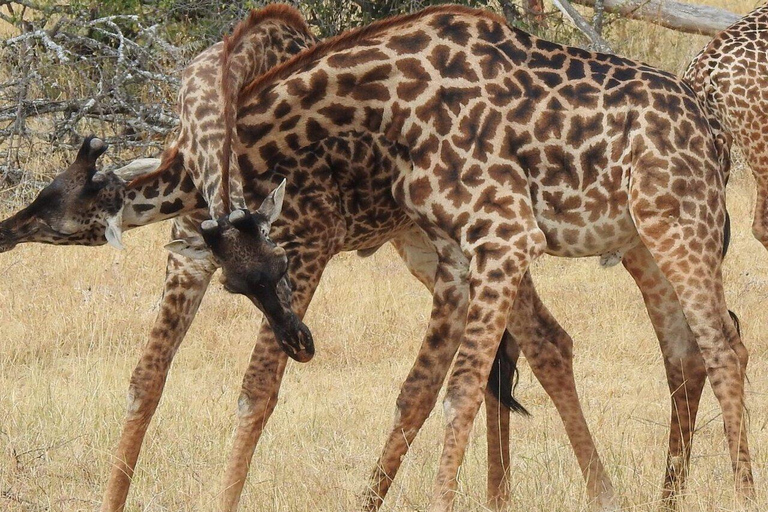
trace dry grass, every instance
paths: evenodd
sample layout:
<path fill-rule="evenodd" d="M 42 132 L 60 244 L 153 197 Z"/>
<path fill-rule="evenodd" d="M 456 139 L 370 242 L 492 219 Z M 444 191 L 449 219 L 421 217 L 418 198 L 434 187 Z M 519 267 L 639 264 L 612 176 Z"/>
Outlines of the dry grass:
<path fill-rule="evenodd" d="M 129 233 L 126 250 L 25 246 L 0 257 L 0 334 L 0 425 L 4 459 L 0 464 L 0 490 L 12 492 L 13 499 L 0 498 L 0 510 L 91 510 L 98 501 L 108 472 L 109 456 L 119 434 L 128 379 L 153 321 L 163 274 L 163 226 Z M 350 510 L 391 424 L 395 396 L 417 349 L 429 309 L 429 298 L 388 249 L 365 261 L 346 254 L 332 262 L 307 318 L 318 342 L 318 356 L 308 365 L 290 364 L 279 405 L 257 450 L 244 499 L 244 510 Z M 654 510 L 664 461 L 668 402 L 663 368 L 654 337 L 637 292 L 622 269 L 600 270 L 595 260 L 571 261 L 547 258 L 536 265 L 535 276 L 543 298 L 576 341 L 576 377 L 590 424 L 615 484 L 629 510 Z M 150 430 L 130 498 L 131 510 L 212 510 L 231 437 L 237 393 L 258 321 L 253 307 L 213 286 L 176 360 L 163 401 Z M 514 496 L 524 510 L 581 510 L 584 484 L 552 404 L 523 364 L 519 396 L 535 416 L 514 421 Z M 751 438 L 760 489 L 766 460 L 768 410 L 763 382 L 768 378 L 768 359 L 760 335 L 768 321 L 763 305 L 768 298 L 768 265 L 762 248 L 747 234 L 752 181 L 740 167 L 731 185 L 730 198 L 735 236 L 727 267 L 729 305 L 740 314 L 752 354 L 748 403 L 751 410 Z M 733 508 L 729 465 L 717 405 L 710 391 L 705 392 L 696 442 L 688 505 L 690 510 L 728 510 Z M 442 436 L 442 410 L 437 408 L 408 456 L 385 510 L 421 510 L 426 503 Z M 482 510 L 485 458 L 483 420 L 478 420 L 461 479 L 464 494 L 458 510 Z M 762 510 L 768 507 L 768 497 L 761 491 Z"/>
<path fill-rule="evenodd" d="M 154 319 L 163 277 L 165 225 L 128 233 L 125 250 L 24 246 L 0 258 L 0 511 L 93 510 L 99 501 L 120 429 L 128 380 Z M 289 364 L 279 404 L 258 447 L 243 499 L 243 511 L 352 510 L 391 424 L 396 394 L 420 343 L 429 310 L 429 296 L 388 249 L 365 261 L 345 254 L 332 262 L 305 321 L 314 331 L 319 353 L 309 365 Z M 668 394 L 659 350 L 636 289 L 622 269 L 600 270 L 595 259 L 572 261 L 544 257 L 533 272 L 544 301 L 575 339 L 575 373 L 587 417 L 609 472 L 627 510 L 656 510 L 664 461 L 668 416 Z M 129 499 L 129 511 L 212 511 L 235 424 L 235 401 L 259 320 L 252 305 L 224 293 L 218 283 L 212 287 L 176 359 L 163 400 L 150 429 Z M 747 405 L 750 409 L 750 439 L 760 494 L 756 510 L 768 510 L 765 478 L 768 413 L 768 357 L 762 335 L 768 325 L 768 257 L 749 232 L 754 183 L 742 165 L 737 164 L 728 193 L 735 238 L 725 269 L 729 306 L 740 314 L 751 356 Z M 584 509 L 584 484 L 554 408 L 523 362 L 518 396 L 534 415 L 532 419 L 515 419 L 513 431 L 513 490 L 515 509 L 571 511 Z M 734 510 L 730 468 L 717 403 L 708 389 L 703 398 L 686 510 Z M 442 437 L 442 411 L 438 406 L 410 451 L 384 509 L 388 511 L 423 510 L 427 503 Z M 643 26 L 643 33 L 627 27 L 622 52 L 677 70 L 706 40 L 677 35 Z M 485 482 L 484 420 L 479 418 L 460 478 L 462 494 L 456 510 L 482 510 Z M 749 11 L 753 0 L 729 3 L 732 10 Z M 662 49 L 658 58 L 645 49 Z"/>

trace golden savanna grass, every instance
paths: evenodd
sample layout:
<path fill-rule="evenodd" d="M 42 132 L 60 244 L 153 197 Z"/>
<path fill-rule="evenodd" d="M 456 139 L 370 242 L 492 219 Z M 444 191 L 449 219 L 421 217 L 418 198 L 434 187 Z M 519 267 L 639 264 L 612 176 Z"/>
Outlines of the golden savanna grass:
<path fill-rule="evenodd" d="M 168 224 L 137 230 L 126 235 L 126 249 L 22 246 L 0 258 L 0 511 L 94 510 L 99 502 L 121 427 L 128 381 L 156 314 L 163 278 Z M 337 511 L 354 509 L 392 421 L 396 395 L 420 344 L 429 312 L 430 296 L 405 270 L 393 251 L 387 247 L 366 261 L 344 254 L 331 262 L 306 318 L 319 349 L 312 363 L 288 365 L 279 404 L 258 446 L 243 498 L 242 511 Z M 602 270 L 595 259 L 568 260 L 545 257 L 534 265 L 533 274 L 544 301 L 575 340 L 575 374 L 587 418 L 608 471 L 627 510 L 656 511 L 664 463 L 669 407 L 668 391 L 657 343 L 634 283 L 620 267 Z M 234 428 L 237 395 L 260 318 L 252 304 L 227 294 L 214 283 L 175 360 L 161 404 L 149 431 L 129 497 L 128 511 L 213 511 Z M 757 510 L 768 510 L 765 470 L 768 465 L 768 355 L 763 337 L 768 323 L 768 256 L 748 232 L 755 185 L 743 163 L 737 160 L 728 192 L 734 239 L 724 268 L 728 303 L 741 316 L 744 339 L 751 351 L 748 392 L 750 439 L 758 489 Z M 533 418 L 513 418 L 513 510 L 579 511 L 585 509 L 584 484 L 555 409 L 523 361 L 517 395 L 533 414 Z M 717 402 L 707 387 L 699 416 L 686 511 L 735 510 L 730 467 Z M 425 510 L 444 432 L 441 406 L 437 407 L 409 452 L 383 510 L 390 511 Z M 618 51 L 678 72 L 707 40 L 635 23 L 620 27 Z M 461 473 L 457 511 L 481 511 L 485 494 L 484 413 L 480 413 Z M 727 3 L 730 9 L 744 13 L 754 7 L 753 0 Z M 48 157 L 27 163 L 41 172 L 53 169 Z"/>

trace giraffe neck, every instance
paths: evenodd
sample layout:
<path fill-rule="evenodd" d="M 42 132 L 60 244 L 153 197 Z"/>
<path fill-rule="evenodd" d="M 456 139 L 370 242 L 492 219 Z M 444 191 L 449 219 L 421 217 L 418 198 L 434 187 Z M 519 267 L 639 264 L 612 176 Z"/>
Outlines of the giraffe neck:
<path fill-rule="evenodd" d="M 197 190 L 190 176 L 184 169 L 181 159 L 178 155 L 170 165 L 160 170 L 132 180 L 127 184 L 125 194 L 122 223 L 124 229 L 134 228 L 173 218 L 206 207 L 206 202 Z"/>
<path fill-rule="evenodd" d="M 182 129 L 178 143 L 180 151 L 184 154 L 187 171 L 206 199 L 210 200 L 213 194 L 219 194 L 222 183 L 221 175 L 225 155 L 229 156 L 226 145 L 227 119 L 235 119 L 236 99 L 243 85 L 274 66 L 283 62 L 317 41 L 306 26 L 297 11 L 289 7 L 273 5 L 252 13 L 250 17 L 238 26 L 231 37 L 214 47 L 208 54 L 197 59 L 185 70 L 179 97 Z M 242 182 L 231 180 L 231 194 L 235 203 L 243 204 Z M 222 204 L 222 198 L 217 196 L 217 204 Z"/>
<path fill-rule="evenodd" d="M 482 43 L 498 53 L 493 59 L 511 59 L 502 52 L 510 50 L 500 45 L 508 35 L 504 21 L 488 12 L 454 6 L 429 8 L 419 13 L 377 23 L 320 43 L 256 79 L 242 91 L 238 110 L 237 137 L 233 141 L 243 183 L 253 182 L 280 161 L 290 161 L 299 149 L 329 137 L 342 136 L 351 132 L 385 138 L 410 149 L 413 162 L 429 168 L 440 140 L 448 136 L 452 120 L 468 103 L 482 94 L 476 70 L 465 60 L 445 60 L 455 48 L 470 39 L 469 34 L 450 33 L 463 22 L 453 23 L 454 18 L 466 17 L 487 33 Z M 209 190 L 206 196 L 213 210 L 223 210 L 215 190 Z M 491 62 L 499 70 L 503 64 Z"/>

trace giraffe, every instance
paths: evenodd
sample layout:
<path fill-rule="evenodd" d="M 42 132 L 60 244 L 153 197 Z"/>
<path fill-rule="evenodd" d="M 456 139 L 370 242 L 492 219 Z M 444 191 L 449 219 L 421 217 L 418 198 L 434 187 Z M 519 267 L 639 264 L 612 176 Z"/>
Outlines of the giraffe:
<path fill-rule="evenodd" d="M 179 186 L 183 189 L 194 187 L 186 180 L 186 176 L 183 177 L 175 176 L 169 171 L 180 168 L 179 160 L 177 159 L 178 155 L 171 152 L 172 156 L 168 158 L 172 165 L 167 165 L 164 173 L 157 173 L 150 176 L 150 181 L 143 177 L 145 184 L 137 183 L 143 180 L 138 180 L 129 184 L 129 189 L 133 186 L 140 185 L 146 187 L 146 194 L 138 191 L 138 200 L 136 191 L 131 191 L 127 194 L 130 201 L 132 196 L 136 200 L 135 211 L 133 206 L 126 207 L 127 214 L 124 214 L 124 225 L 141 225 L 136 222 L 149 221 L 150 216 L 153 212 L 152 207 L 153 198 L 159 201 L 158 196 L 158 190 L 162 190 L 164 194 L 174 190 L 174 188 Z M 541 332 L 551 333 L 552 338 L 556 340 L 550 348 L 550 352 L 552 352 L 551 348 L 562 346 L 564 349 L 562 353 L 547 354 L 546 346 L 546 340 L 542 341 L 540 350 L 545 356 L 549 356 L 551 361 L 559 362 L 557 358 L 564 358 L 568 359 L 570 356 L 570 340 L 561 328 L 559 333 L 553 331 L 560 328 L 550 316 L 548 320 L 545 315 L 544 320 L 539 323 Z M 423 265 L 426 259 L 427 264 L 427 270 L 422 272 L 419 276 L 419 272 L 415 272 L 420 279 L 424 282 L 429 282 L 434 277 L 434 270 L 429 270 L 429 265 L 434 263 L 436 258 L 430 254 L 431 249 L 428 245 L 424 245 L 417 234 L 414 238 L 418 241 L 415 245 L 408 237 L 396 237 L 395 241 L 399 241 L 398 249 L 401 250 L 403 246 L 408 247 L 404 240 L 411 244 L 411 247 L 416 247 L 414 262 L 411 266 L 412 272 L 419 264 Z M 159 216 L 166 215 L 170 212 L 176 211 L 178 213 L 184 213 L 174 209 L 181 207 L 181 198 L 177 197 L 172 201 L 168 201 L 158 202 L 158 211 L 154 212 Z M 498 409 L 494 407 L 489 407 L 489 433 L 492 428 L 496 428 L 499 423 L 491 420 L 492 414 L 498 414 Z M 489 479 L 489 496 L 493 491 L 498 493 L 499 487 L 492 484 L 492 479 Z M 358 156 L 361 154 L 359 150 L 351 150 L 347 149 L 345 154 L 341 155 L 348 157 L 353 154 Z M 103 244 L 103 230 L 97 227 L 95 232 L 96 236 L 91 238 L 97 239 L 101 238 Z M 134 213 L 141 219 L 135 220 L 129 220 L 130 213 Z M 502 464 L 497 464 L 496 468 L 508 468 L 508 463 L 504 463 L 502 459 Z M 534 312 L 538 312 L 541 317 L 543 305 L 539 305 Z M 77 236 L 74 234 L 68 235 L 71 243 L 78 243 L 72 241 Z M 497 451 L 491 454 L 498 457 L 503 457 L 503 449 L 501 454 Z M 687 328 L 685 320 L 681 315 L 677 315 L 683 320 L 679 323 Z M 201 201 L 202 205 L 206 203 L 201 199 L 196 194 L 194 201 Z M 497 481 L 501 481 L 501 476 L 497 470 L 495 477 Z M 489 449 L 492 447 L 499 447 L 498 443 L 489 443 Z M 358 205 L 356 208 L 347 208 L 348 211 L 355 211 L 361 209 Z M 337 159 L 334 165 L 339 166 L 344 162 Z M 654 300 L 658 302 L 661 294 L 657 293 Z M 266 414 L 261 417 L 262 423 L 269 416 Z M 170 281 L 171 269 L 170 271 L 171 260 L 169 260 L 169 279 Z M 218 57 L 208 59 L 212 62 L 216 62 Z M 679 389 L 670 383 L 671 390 Z M 354 201 L 349 201 L 348 206 L 354 206 Z M 165 296 L 173 298 L 176 296 L 166 293 Z M 375 158 L 386 158 L 386 155 L 380 155 Z M 201 210 L 204 206 L 199 205 L 196 209 Z M 657 331 L 665 327 L 662 324 L 661 328 L 657 326 Z M 68 243 L 61 240 L 57 242 L 52 243 Z M 498 389 L 497 387 L 489 386 L 490 389 Z M 200 61 L 206 61 L 201 55 Z M 178 267 L 172 271 L 179 272 Z M 158 182 L 152 182 L 151 179 L 156 179 Z M 672 298 L 674 302 L 674 293 L 671 293 Z M 160 320 L 162 313 L 157 322 L 161 324 Z M 191 227 L 188 231 L 195 231 Z M 536 336 L 536 331 L 531 334 Z M 206 95 L 206 98 L 210 98 L 210 95 Z M 167 364 L 170 364 L 170 360 L 167 360 Z M 674 407 L 673 409 L 673 420 L 674 418 Z M 379 187 L 383 184 L 379 182 Z M 516 359 L 516 355 L 513 355 L 514 359 Z M 513 346 L 512 350 L 517 349 Z M 505 428 L 502 424 L 501 429 Z M 194 310 L 191 315 L 194 316 Z M 507 459 L 508 457 L 508 448 L 507 451 Z M 39 232 L 36 236 L 40 236 Z M 274 397 L 276 399 L 276 391 Z M 677 430 L 673 428 L 673 432 Z M 166 175 L 170 174 L 170 176 L 163 176 Z M 255 440 L 252 444 L 255 445 Z"/>
<path fill-rule="evenodd" d="M 316 45 L 253 80 L 240 94 L 237 112 L 237 137 L 231 142 L 241 183 L 252 182 L 278 162 L 297 163 L 296 152 L 309 144 L 350 132 L 382 136 L 408 152 L 412 166 L 397 167 L 392 187 L 394 199 L 423 230 L 437 253 L 432 314 L 425 343 L 399 398 L 395 426 L 376 467 L 364 506 L 377 510 L 405 451 L 432 407 L 451 361 L 457 356 L 444 403 L 447 428 L 430 510 L 450 510 L 468 433 L 482 397 L 483 385 L 506 324 L 526 355 L 536 356 L 526 315 L 538 312 L 527 266 L 543 252 L 567 257 L 619 255 L 641 288 L 657 331 L 679 335 L 678 341 L 661 338 L 670 382 L 686 364 L 705 368 L 721 406 L 739 497 L 754 495 L 743 413 L 743 390 L 747 353 L 725 306 L 721 272 L 725 225 L 724 187 L 727 174 L 727 142 L 712 133 L 691 89 L 672 75 L 629 60 L 549 43 L 510 27 L 491 13 L 453 6 L 434 8 L 370 25 Z M 590 496 L 606 509 L 614 506 L 612 491 L 596 456 L 586 472 Z M 194 177 L 214 213 L 226 210 L 217 191 L 227 181 L 215 173 Z M 279 363 L 260 356 L 248 370 L 261 375 Z M 569 420 L 553 387 L 548 389 L 568 428 Z M 671 496 L 685 476 L 673 474 Z M 673 467 L 688 465 L 671 450 Z M 229 262 L 220 260 L 225 275 Z"/>
<path fill-rule="evenodd" d="M 768 45 L 764 36 L 768 31 L 768 6 L 764 5 L 757 8 L 716 36 L 690 63 L 683 76 L 706 106 L 713 127 L 733 139 L 742 151 L 751 169 L 757 185 L 757 195 L 752 228 L 753 236 L 768 249 L 768 146 L 764 134 L 765 126 L 768 126 L 768 98 L 764 91 L 768 90 L 768 66 L 764 58 Z"/>
<path fill-rule="evenodd" d="M 41 192 L 33 204 L 0 223 L 0 253 L 11 250 L 19 243 L 37 242 L 58 245 L 103 245 L 106 241 L 120 247 L 122 231 L 173 218 L 172 239 L 199 239 L 198 226 L 205 217 L 207 203 L 190 178 L 188 167 L 200 164 L 201 155 L 191 155 L 188 149 L 175 146 L 163 155 L 163 160 L 142 159 L 113 172 L 96 171 L 95 161 L 107 148 L 101 139 L 88 137 L 74 163 Z M 330 140 L 308 147 L 300 170 L 278 165 L 275 170 L 277 177 L 297 174 L 304 184 L 287 197 L 283 216 L 273 228 L 274 240 L 291 240 L 286 252 L 292 256 L 288 273 L 292 282 L 318 284 L 325 264 L 338 252 L 377 247 L 392 237 L 406 239 L 415 228 L 389 197 L 389 179 L 395 156 L 381 149 L 371 137 Z M 215 263 L 172 253 L 168 258 L 162 303 L 147 345 L 131 377 L 129 408 L 101 510 L 122 510 L 143 439 L 161 395 L 170 364 L 191 323 L 216 267 Z M 242 43 L 230 63 L 249 67 L 243 78 L 255 75 L 314 40 L 295 9 L 273 5 L 254 12 L 239 30 Z M 215 129 L 218 100 L 213 86 L 224 46 L 219 43 L 197 57 L 186 69 L 179 99 L 182 109 L 182 140 L 188 136 L 187 146 L 193 145 L 197 125 Z M 497 499 L 507 490 L 502 484 L 509 467 L 508 456 L 502 461 L 497 438 L 488 438 L 500 460 L 489 464 L 489 488 Z M 507 377 L 497 375 L 487 388 L 498 392 L 510 387 L 509 363 L 505 363 Z M 489 410 L 499 413 L 499 402 L 488 392 Z M 504 405 L 524 411 L 507 392 Z M 228 489 L 224 499 L 231 501 L 240 495 Z M 340 195 L 336 180 L 344 184 L 345 193 Z M 307 251 L 303 259 L 292 254 L 298 250 Z M 294 296 L 304 296 L 304 288 L 293 290 Z M 269 327 L 264 325 L 265 336 L 272 336 Z M 499 359 L 502 363 L 506 352 L 500 349 Z M 512 344 L 507 334 L 504 346 Z M 351 167 L 348 162 L 352 159 L 359 163 Z M 311 297 L 301 299 L 308 304 Z"/>

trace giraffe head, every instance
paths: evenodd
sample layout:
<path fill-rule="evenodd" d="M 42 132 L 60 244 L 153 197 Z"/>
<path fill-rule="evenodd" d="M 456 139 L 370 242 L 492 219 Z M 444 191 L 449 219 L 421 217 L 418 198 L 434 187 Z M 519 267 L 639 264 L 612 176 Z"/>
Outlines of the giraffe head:
<path fill-rule="evenodd" d="M 100 138 L 89 136 L 83 143 L 74 162 L 41 191 L 30 205 L 0 223 L 0 253 L 10 250 L 20 243 L 35 242 L 62 245 L 75 244 L 96 246 L 108 243 L 121 249 L 121 220 L 125 196 L 126 178 L 133 174 L 147 170 L 139 163 L 127 169 L 127 173 L 97 171 L 97 159 L 107 150 L 107 144 Z"/>
<path fill-rule="evenodd" d="M 267 196 L 257 211 L 253 212 L 243 209 L 238 209 L 216 220 L 206 220 L 201 226 L 202 241 L 195 238 L 176 240 L 165 246 L 171 251 L 196 259 L 212 258 L 222 269 L 221 282 L 229 293 L 244 295 L 262 311 L 270 324 L 282 349 L 295 360 L 306 363 L 314 354 L 314 346 L 311 333 L 291 309 L 291 287 L 287 277 L 288 259 L 285 250 L 275 244 L 269 237 L 271 225 L 278 217 L 282 207 L 285 181 Z"/>

